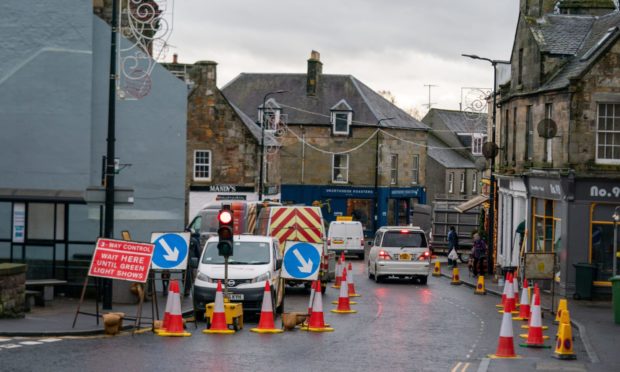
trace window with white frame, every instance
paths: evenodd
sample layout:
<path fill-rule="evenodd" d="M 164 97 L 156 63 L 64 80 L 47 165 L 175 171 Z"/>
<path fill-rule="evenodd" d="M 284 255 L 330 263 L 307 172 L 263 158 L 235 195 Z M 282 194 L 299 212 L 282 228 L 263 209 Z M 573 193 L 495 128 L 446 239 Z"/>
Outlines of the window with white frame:
<path fill-rule="evenodd" d="M 461 173 L 460 176 L 460 193 L 464 193 L 465 191 L 465 173 Z"/>
<path fill-rule="evenodd" d="M 475 155 L 482 155 L 482 149 L 484 141 L 485 136 L 481 133 L 474 133 L 472 137 L 472 154 Z"/>
<path fill-rule="evenodd" d="M 352 112 L 341 112 L 335 111 L 331 113 L 331 120 L 333 128 L 333 133 L 337 135 L 349 135 L 350 127 L 352 119 Z"/>
<path fill-rule="evenodd" d="M 598 109 L 596 147 L 596 162 L 604 164 L 620 164 L 620 104 L 615 104 L 603 103 L 598 105 Z"/>
<path fill-rule="evenodd" d="M 398 156 L 397 154 L 393 154 L 392 156 L 391 154 L 391 159 L 390 170 L 391 168 L 390 175 L 390 184 L 395 186 L 398 182 Z"/>
<path fill-rule="evenodd" d="M 340 183 L 344 183 L 348 182 L 349 158 L 349 154 L 333 154 L 332 167 L 332 182 Z"/>
<path fill-rule="evenodd" d="M 472 177 L 472 193 L 476 193 L 477 192 L 478 178 L 477 172 L 473 172 Z"/>
<path fill-rule="evenodd" d="M 194 150 L 194 164 L 193 179 L 199 181 L 211 181 L 211 176 L 212 162 L 211 151 L 207 150 Z"/>
<path fill-rule="evenodd" d="M 448 193 L 453 193 L 454 191 L 454 174 L 455 173 L 451 172 L 448 175 Z"/>
<path fill-rule="evenodd" d="M 418 184 L 419 182 L 419 155 L 413 155 L 412 164 L 412 184 Z"/>

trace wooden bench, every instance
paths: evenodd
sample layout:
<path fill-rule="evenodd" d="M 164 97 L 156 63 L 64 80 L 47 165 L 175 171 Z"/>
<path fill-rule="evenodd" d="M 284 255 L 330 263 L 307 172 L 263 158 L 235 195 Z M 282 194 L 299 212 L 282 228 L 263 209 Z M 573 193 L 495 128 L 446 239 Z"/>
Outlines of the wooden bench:
<path fill-rule="evenodd" d="M 26 280 L 25 284 L 26 286 L 27 292 L 37 292 L 41 293 L 38 289 L 42 289 L 42 299 L 37 304 L 37 296 L 33 293 L 30 295 L 35 297 L 35 304 L 38 306 L 45 306 L 45 302 L 51 302 L 54 297 L 54 286 L 59 285 L 65 284 L 68 282 L 64 280 L 50 279 L 34 279 L 32 280 Z"/>

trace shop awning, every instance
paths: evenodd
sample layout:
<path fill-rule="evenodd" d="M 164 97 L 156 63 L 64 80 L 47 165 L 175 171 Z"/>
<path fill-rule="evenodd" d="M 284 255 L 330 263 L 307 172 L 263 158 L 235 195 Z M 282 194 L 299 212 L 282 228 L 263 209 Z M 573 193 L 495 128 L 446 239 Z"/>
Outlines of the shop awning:
<path fill-rule="evenodd" d="M 488 196 L 484 195 L 478 195 L 467 201 L 462 203 L 457 206 L 453 208 L 460 213 L 463 213 L 485 202 L 489 199 Z"/>

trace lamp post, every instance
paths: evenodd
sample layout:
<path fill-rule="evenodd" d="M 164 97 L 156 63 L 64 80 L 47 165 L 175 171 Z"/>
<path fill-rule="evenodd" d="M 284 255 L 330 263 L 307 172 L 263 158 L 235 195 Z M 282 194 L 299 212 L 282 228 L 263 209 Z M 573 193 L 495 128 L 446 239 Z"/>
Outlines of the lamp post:
<path fill-rule="evenodd" d="M 378 119 L 377 124 L 375 154 L 375 166 L 374 189 L 374 231 L 378 230 L 378 209 L 379 203 L 378 190 L 379 168 L 379 146 L 380 122 L 395 119 L 394 117 L 390 117 L 386 118 Z"/>
<path fill-rule="evenodd" d="M 264 151 L 264 140 L 265 136 L 266 116 L 266 104 L 267 98 L 271 95 L 285 93 L 289 91 L 283 90 L 278 90 L 276 91 L 269 92 L 264 95 L 262 109 L 262 116 L 261 135 L 260 158 L 259 184 L 258 200 L 262 202 L 263 196 L 263 185 Z"/>
<path fill-rule="evenodd" d="M 468 54 L 462 54 L 462 56 L 478 60 L 483 60 L 492 64 L 493 68 L 493 88 L 492 131 L 491 142 L 493 145 L 493 152 L 491 157 L 490 172 L 490 178 L 489 201 L 490 205 L 489 216 L 489 240 L 488 247 L 489 257 L 488 264 L 489 268 L 488 272 L 493 273 L 493 265 L 494 233 L 495 224 L 494 223 L 495 215 L 494 211 L 495 207 L 495 179 L 494 175 L 495 157 L 497 154 L 497 149 L 495 141 L 496 131 L 496 101 L 497 71 L 496 64 L 510 64 L 510 61 L 495 60 Z"/>
<path fill-rule="evenodd" d="M 618 223 L 620 220 L 620 206 L 616 206 L 613 214 L 612 217 L 614 221 L 614 233 L 613 256 L 612 260 L 613 264 L 613 268 L 612 270 L 613 276 L 617 276 L 617 249 L 618 233 L 617 229 Z"/>

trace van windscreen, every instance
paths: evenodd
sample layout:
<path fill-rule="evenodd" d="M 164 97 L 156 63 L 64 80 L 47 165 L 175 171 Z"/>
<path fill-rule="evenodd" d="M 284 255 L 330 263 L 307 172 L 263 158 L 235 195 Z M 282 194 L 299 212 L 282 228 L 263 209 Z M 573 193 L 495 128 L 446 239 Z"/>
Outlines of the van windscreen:
<path fill-rule="evenodd" d="M 244 242 L 234 241 L 233 255 L 229 257 L 228 263 L 232 265 L 261 265 L 270 263 L 270 255 L 269 244 L 264 242 Z M 224 256 L 219 256 L 217 246 L 219 242 L 209 242 L 206 247 L 206 250 L 202 259 L 202 263 L 207 264 L 224 264 Z"/>

